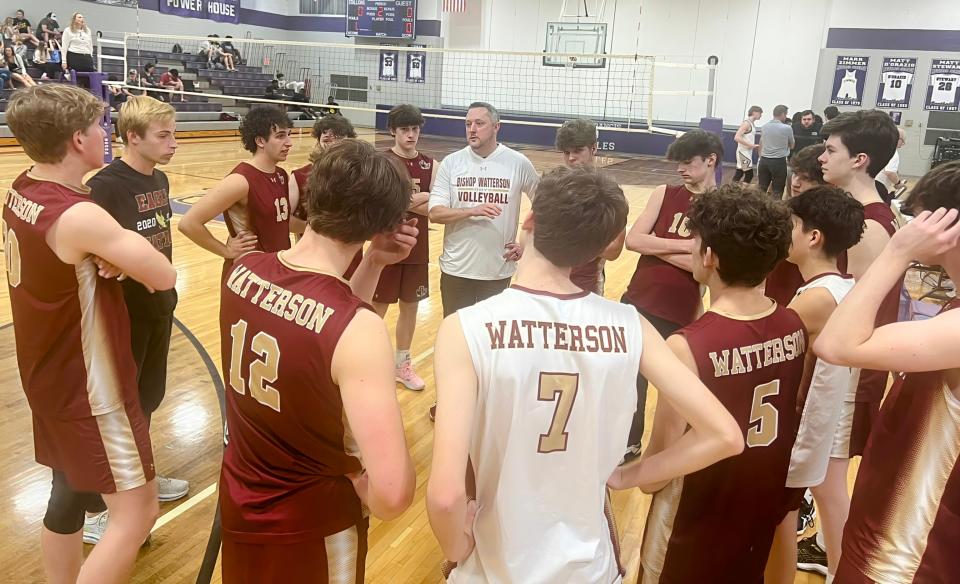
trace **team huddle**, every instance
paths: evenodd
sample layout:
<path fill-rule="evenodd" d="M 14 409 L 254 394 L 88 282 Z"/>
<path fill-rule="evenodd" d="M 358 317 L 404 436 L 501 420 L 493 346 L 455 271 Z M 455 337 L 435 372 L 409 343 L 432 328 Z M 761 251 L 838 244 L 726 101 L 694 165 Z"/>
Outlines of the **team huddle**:
<path fill-rule="evenodd" d="M 653 495 L 641 546 L 639 580 L 645 583 L 793 583 L 798 563 L 797 519 L 809 488 L 818 509 L 829 583 L 947 583 L 960 575 L 960 355 L 960 311 L 948 310 L 926 321 L 896 322 L 904 273 L 913 262 L 939 266 L 960 279 L 960 162 L 940 165 L 917 182 L 903 206 L 915 217 L 901 227 L 872 184 L 900 139 L 890 116 L 878 111 L 846 112 L 823 126 L 825 144 L 805 147 L 793 156 L 793 196 L 781 202 L 744 183 L 715 184 L 724 149 L 718 136 L 698 129 L 679 136 L 668 149 L 683 184 L 658 186 L 632 227 L 625 192 L 596 164 L 597 127 L 588 120 L 570 120 L 556 131 L 563 165 L 540 176 L 525 155 L 498 142 L 499 112 L 478 101 L 465 114 L 467 146 L 437 162 L 416 149 L 425 117 L 413 105 L 398 105 L 386 116 L 394 147 L 378 152 L 340 115 L 318 120 L 309 164 L 288 174 L 281 166 L 292 147 L 290 118 L 276 107 L 254 107 L 241 123 L 241 141 L 251 156 L 194 204 L 178 222 L 181 233 L 222 260 L 219 313 L 227 437 L 219 483 L 223 582 L 364 582 L 369 518 L 395 519 L 412 504 L 417 484 L 395 388 L 425 389 L 410 353 L 419 302 L 429 296 L 429 222 L 444 224 L 439 291 L 444 315 L 434 345 L 433 455 L 425 496 L 430 525 L 443 552 L 446 581 L 616 583 L 626 578 L 609 492 L 637 488 Z M 18 177 L 3 202 L 4 251 L 22 384 L 32 410 L 36 459 L 53 470 L 53 484 L 41 538 L 45 574 L 54 582 L 126 582 L 158 514 L 157 500 L 188 490 L 186 483 L 160 476 L 153 462 L 148 421 L 162 399 L 171 319 L 177 300 L 169 234 L 168 185 L 159 169 L 176 152 L 174 108 L 147 96 L 132 97 L 119 112 L 125 154 L 84 185 L 84 175 L 103 166 L 102 102 L 75 86 L 45 85 L 16 92 L 7 110 L 7 122 L 34 165 Z M 616 259 L 625 247 L 642 255 L 620 303 L 604 298 L 604 262 Z M 642 444 L 649 383 L 658 389 L 650 439 Z M 80 551 L 93 512 L 99 541 L 85 561 Z M 851 501 L 846 482 L 850 458 L 863 456 Z M 396 338 L 391 340 L 382 315 L 398 303 Z M 230 235 L 222 242 L 207 226 L 221 214 Z M 521 217 L 523 195 L 532 209 Z"/>

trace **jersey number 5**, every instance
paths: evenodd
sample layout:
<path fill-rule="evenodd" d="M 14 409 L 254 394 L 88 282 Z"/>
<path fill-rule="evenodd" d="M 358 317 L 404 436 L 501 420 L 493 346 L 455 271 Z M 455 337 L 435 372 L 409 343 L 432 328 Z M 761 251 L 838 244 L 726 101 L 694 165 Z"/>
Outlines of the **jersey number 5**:
<path fill-rule="evenodd" d="M 264 332 L 259 332 L 253 338 L 249 348 L 262 358 L 253 360 L 250 364 L 247 377 L 250 381 L 250 391 L 253 398 L 263 405 L 280 413 L 280 396 L 278 391 L 268 384 L 277 381 L 280 352 L 277 340 Z M 230 386 L 238 393 L 242 395 L 246 394 L 246 383 L 241 371 L 243 353 L 246 346 L 247 322 L 241 319 L 231 326 L 231 361 L 229 375 Z"/>
<path fill-rule="evenodd" d="M 547 453 L 566 450 L 568 435 L 566 429 L 578 390 L 579 380 L 579 373 L 553 373 L 541 372 L 539 376 L 538 401 L 557 401 L 548 433 L 539 435 L 538 453 Z"/>
<path fill-rule="evenodd" d="M 750 421 L 751 426 L 748 430 L 746 440 L 747 447 L 761 447 L 768 446 L 777 438 L 779 411 L 771 404 L 762 400 L 767 397 L 779 395 L 780 380 L 775 380 L 755 387 L 751 408 Z"/>

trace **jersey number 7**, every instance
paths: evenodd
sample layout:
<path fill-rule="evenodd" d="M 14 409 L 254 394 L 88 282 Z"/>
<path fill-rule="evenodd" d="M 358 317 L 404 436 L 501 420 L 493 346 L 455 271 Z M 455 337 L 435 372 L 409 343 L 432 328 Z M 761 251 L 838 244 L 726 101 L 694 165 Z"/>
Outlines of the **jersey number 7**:
<path fill-rule="evenodd" d="M 551 423 L 547 434 L 540 434 L 537 453 L 547 453 L 566 450 L 568 437 L 566 429 L 577 394 L 579 383 L 579 373 L 563 373 L 541 372 L 539 376 L 538 401 L 556 401 L 556 405 Z"/>

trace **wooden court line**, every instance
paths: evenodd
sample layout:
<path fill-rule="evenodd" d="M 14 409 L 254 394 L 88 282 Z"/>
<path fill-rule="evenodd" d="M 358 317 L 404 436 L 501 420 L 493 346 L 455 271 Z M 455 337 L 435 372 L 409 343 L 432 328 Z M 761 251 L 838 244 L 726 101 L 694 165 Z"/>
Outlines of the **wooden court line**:
<path fill-rule="evenodd" d="M 156 522 L 154 526 L 151 530 L 151 534 L 156 531 L 200 503 L 211 495 L 216 492 L 217 483 L 213 483 L 203 490 L 179 505 L 170 511 L 162 515 Z"/>

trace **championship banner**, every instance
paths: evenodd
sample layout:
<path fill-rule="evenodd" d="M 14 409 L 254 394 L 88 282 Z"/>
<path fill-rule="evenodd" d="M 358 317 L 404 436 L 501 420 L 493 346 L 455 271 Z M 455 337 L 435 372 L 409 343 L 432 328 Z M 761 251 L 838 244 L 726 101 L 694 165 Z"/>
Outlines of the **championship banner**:
<path fill-rule="evenodd" d="M 883 59 L 880 77 L 880 83 L 877 94 L 876 107 L 883 108 L 907 109 L 910 103 L 917 62 L 916 58 L 908 58 L 896 57 Z"/>
<path fill-rule="evenodd" d="M 932 63 L 924 108 L 925 110 L 936 111 L 955 112 L 960 111 L 960 68 L 960 59 L 933 59 Z"/>
<path fill-rule="evenodd" d="M 406 66 L 406 81 L 414 83 L 425 83 L 425 76 L 426 56 L 426 52 L 408 52 Z"/>
<path fill-rule="evenodd" d="M 183 17 L 202 19 L 237 24 L 239 23 L 239 0 L 159 0 L 159 13 L 175 15 Z"/>
<path fill-rule="evenodd" d="M 379 79 L 382 81 L 397 81 L 397 52 L 389 50 L 381 50 L 379 60 Z"/>
<path fill-rule="evenodd" d="M 862 106 L 863 96 L 869 57 L 851 56 L 838 56 L 835 69 L 835 74 L 830 103 L 834 105 L 853 106 L 858 107 Z"/>

